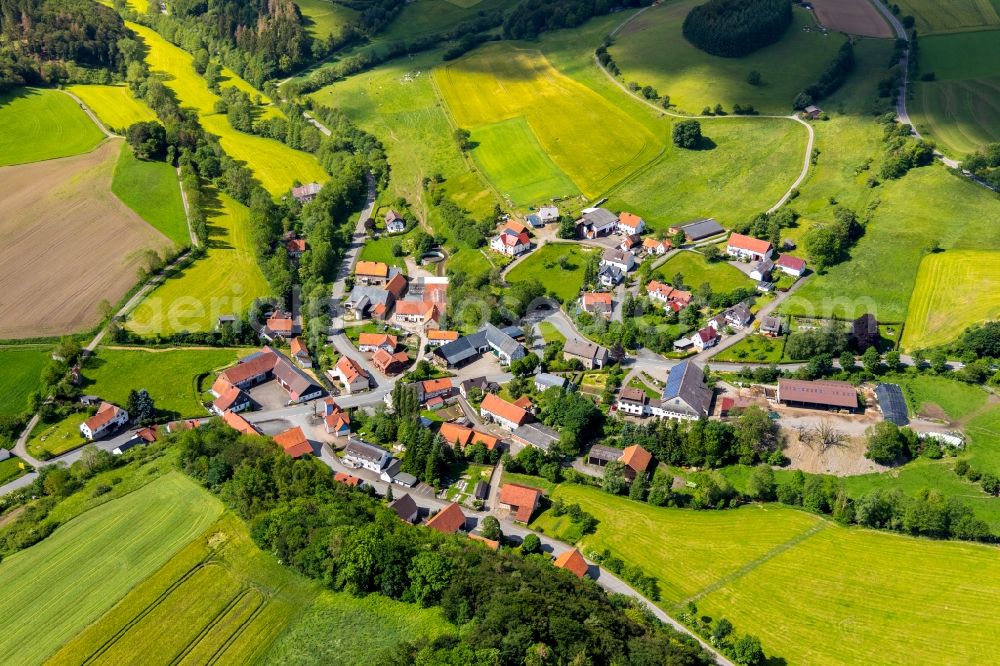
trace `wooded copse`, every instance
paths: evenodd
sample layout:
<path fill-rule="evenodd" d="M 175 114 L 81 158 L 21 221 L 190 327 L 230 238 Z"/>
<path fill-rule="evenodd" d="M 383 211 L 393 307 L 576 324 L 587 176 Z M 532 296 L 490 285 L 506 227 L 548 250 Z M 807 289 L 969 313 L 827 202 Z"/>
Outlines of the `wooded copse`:
<path fill-rule="evenodd" d="M 682 28 L 684 37 L 694 45 L 710 54 L 726 57 L 741 57 L 777 41 L 784 33 L 792 21 L 791 3 L 787 0 L 711 0 L 692 9 L 685 19 Z"/>

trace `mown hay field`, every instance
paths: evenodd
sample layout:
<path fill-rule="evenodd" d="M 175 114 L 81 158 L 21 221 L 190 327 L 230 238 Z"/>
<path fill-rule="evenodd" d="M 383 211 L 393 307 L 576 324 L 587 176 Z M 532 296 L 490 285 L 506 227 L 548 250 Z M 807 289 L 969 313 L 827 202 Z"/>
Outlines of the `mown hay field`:
<path fill-rule="evenodd" d="M 110 131 L 122 134 L 132 123 L 157 120 L 155 113 L 142 101 L 135 99 L 125 85 L 92 85 L 75 85 L 67 86 L 66 90 L 80 98 L 98 117 Z"/>
<path fill-rule="evenodd" d="M 268 295 L 270 288 L 259 267 L 251 246 L 248 208 L 219 192 L 217 204 L 210 209 L 208 216 L 209 239 L 206 256 L 172 274 L 170 278 L 156 288 L 130 313 L 126 326 L 132 331 L 141 335 L 166 334 L 182 331 L 199 332 L 212 330 L 216 326 L 219 315 L 230 314 L 240 315 L 247 310 L 254 299 Z"/>
<path fill-rule="evenodd" d="M 84 329 L 99 322 L 99 304 L 105 299 L 114 305 L 137 281 L 137 270 L 144 265 L 143 250 L 163 251 L 172 245 L 170 240 L 138 216 L 112 193 L 112 175 L 123 141 L 115 138 L 86 154 L 57 160 L 0 168 L 0 180 L 5 186 L 0 194 L 0 238 L 6 240 L 0 250 L 0 291 L 5 295 L 0 305 L 0 339 L 59 335 Z"/>
<path fill-rule="evenodd" d="M 933 347 L 953 341 L 970 325 L 1000 317 L 1000 251 L 957 250 L 927 255 L 921 261 L 909 306 L 901 343 L 903 349 L 909 351 Z"/>
<path fill-rule="evenodd" d="M 952 32 L 964 30 L 974 30 L 990 26 L 1000 26 L 1000 0 L 899 0 L 900 14 L 915 16 L 915 27 L 920 35 L 944 32 Z"/>
<path fill-rule="evenodd" d="M 19 619 L 9 624 L 0 636 L 0 653 L 21 663 L 41 663 L 67 641 L 100 617 L 134 586 L 155 572 L 177 552 L 208 527 L 222 511 L 222 504 L 178 471 L 157 479 L 125 497 L 103 504 L 66 524 L 40 543 L 5 559 L 0 565 L 0 584 L 6 592 L 0 599 L 0 617 Z"/>
<path fill-rule="evenodd" d="M 180 190 L 180 186 L 175 168 L 165 162 L 140 160 L 136 158 L 128 145 L 123 145 L 115 168 L 112 186 L 113 193 L 136 213 L 177 245 L 186 245 L 190 243 L 190 234 Z"/>
<path fill-rule="evenodd" d="M 345 26 L 356 21 L 359 15 L 358 11 L 339 3 L 328 0 L 294 0 L 304 18 L 304 22 L 310 32 L 315 38 L 324 39 L 330 35 L 338 36 Z"/>
<path fill-rule="evenodd" d="M 579 193 L 579 189 L 551 160 L 538 142 L 529 125 L 522 116 L 483 126 L 472 132 L 471 138 L 477 148 L 471 152 L 474 159 L 487 178 L 493 183 L 503 196 L 520 205 L 526 205 L 559 197 L 568 197 Z"/>
<path fill-rule="evenodd" d="M 203 528 L 203 532 L 147 579 L 135 587 L 110 610 L 67 644 L 50 660 L 50 664 L 76 664 L 91 660 L 101 663 L 126 663 L 141 655 L 154 663 L 200 664 L 220 660 L 224 663 L 247 663 L 259 659 L 292 618 L 311 602 L 316 593 L 316 586 L 281 565 L 254 545 L 242 521 L 230 513 Z"/>
<path fill-rule="evenodd" d="M 597 489 L 565 484 L 554 493 L 566 501 L 578 503 L 600 521 L 596 532 L 581 541 L 584 552 L 608 548 L 627 563 L 639 566 L 660 580 L 663 609 L 675 611 L 689 600 L 696 600 L 700 615 L 729 619 L 738 631 L 759 635 L 766 652 L 793 663 L 832 664 L 905 663 L 912 664 L 973 663 L 992 650 L 992 639 L 1000 628 L 1000 618 L 991 595 L 1000 583 L 1000 562 L 993 547 L 953 542 L 941 542 L 840 526 L 808 513 L 775 504 L 715 512 L 660 508 L 608 495 Z M 535 525 L 551 525 L 549 514 L 542 514 Z"/>
<path fill-rule="evenodd" d="M 434 71 L 435 79 L 458 126 L 470 130 L 513 118 L 523 117 L 546 154 L 588 197 L 595 197 L 656 157 L 663 149 L 663 141 L 607 100 L 585 86 L 556 70 L 543 54 L 535 48 L 516 47 L 505 43 L 487 45 Z M 507 146 L 505 152 L 531 154 L 533 147 Z M 495 145 L 485 145 L 475 150 L 500 148 Z"/>
<path fill-rule="evenodd" d="M 944 151 L 956 158 L 979 149 L 988 143 L 1000 141 L 1000 47 L 1000 29 L 925 37 L 920 40 L 920 66 L 922 72 L 934 72 L 934 81 L 914 83 L 913 119 L 919 130 L 938 143 Z"/>
<path fill-rule="evenodd" d="M 842 36 L 835 34 L 825 36 L 815 29 L 815 22 L 806 10 L 795 9 L 793 23 L 779 41 L 742 58 L 724 58 L 705 53 L 687 41 L 682 34 L 681 27 L 685 17 L 694 6 L 702 3 L 698 0 L 686 0 L 652 7 L 627 24 L 617 36 L 609 50 L 625 81 L 635 81 L 642 85 L 652 85 L 662 95 L 668 96 L 675 109 L 689 113 L 700 113 L 704 107 L 722 104 L 726 111 L 731 111 L 733 104 L 752 104 L 759 112 L 789 114 L 795 96 L 818 78 L 844 41 Z M 755 86 L 747 82 L 747 75 L 754 70 L 761 74 L 761 84 Z"/>
<path fill-rule="evenodd" d="M 28 407 L 28 395 L 39 387 L 42 369 L 48 364 L 52 347 L 48 345 L 26 345 L 24 346 L 0 346 L 0 367 L 3 371 L 0 375 L 0 416 L 18 415 Z"/>
<path fill-rule="evenodd" d="M 207 83 L 193 68 L 193 58 L 189 53 L 170 43 L 153 30 L 134 23 L 127 23 L 128 27 L 137 34 L 148 48 L 147 63 L 151 70 L 166 73 L 169 77 L 165 84 L 176 93 L 181 106 L 195 109 L 205 130 L 218 136 L 222 147 L 233 159 L 244 162 L 270 193 L 276 195 L 286 192 L 296 179 L 301 182 L 325 181 L 328 177 L 313 155 L 293 149 L 277 141 L 240 132 L 232 128 L 225 114 L 215 114 L 214 105 L 220 98 L 209 89 Z M 247 83 L 231 72 L 223 72 L 228 79 L 221 84 L 234 86 L 250 93 L 252 98 L 257 94 Z M 280 111 L 272 105 L 261 109 L 263 116 L 280 115 Z"/>
<path fill-rule="evenodd" d="M 104 135 L 73 99 L 64 93 L 50 89 L 20 88 L 13 92 L 0 96 L 0 166 L 22 164 L 76 155 L 91 151 L 104 139 Z"/>

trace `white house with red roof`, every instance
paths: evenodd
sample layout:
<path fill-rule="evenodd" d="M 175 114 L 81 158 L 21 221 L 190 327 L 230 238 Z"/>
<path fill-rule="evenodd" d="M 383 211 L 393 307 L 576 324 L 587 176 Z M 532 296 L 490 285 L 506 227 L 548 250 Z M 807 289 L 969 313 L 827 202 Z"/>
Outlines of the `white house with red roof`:
<path fill-rule="evenodd" d="M 672 248 L 672 243 L 668 240 L 659 240 L 647 237 L 648 238 L 643 239 L 642 247 L 648 254 L 663 255 Z"/>
<path fill-rule="evenodd" d="M 526 231 L 515 232 L 515 230 L 508 227 L 491 240 L 490 246 L 492 250 L 508 256 L 517 256 L 529 251 L 531 247 L 530 239 Z"/>
<path fill-rule="evenodd" d="M 762 261 L 770 258 L 772 251 L 771 244 L 767 241 L 755 238 L 741 234 L 733 233 L 727 242 L 726 254 L 732 257 L 752 261 Z"/>
<path fill-rule="evenodd" d="M 705 328 L 701 329 L 691 336 L 691 340 L 694 347 L 700 352 L 717 344 L 720 338 L 719 334 L 716 329 L 710 326 L 706 326 Z"/>
<path fill-rule="evenodd" d="M 91 440 L 99 439 L 104 436 L 127 424 L 130 416 L 127 411 L 111 403 L 102 402 L 96 413 L 79 425 L 81 433 L 86 439 Z"/>
<path fill-rule="evenodd" d="M 786 254 L 782 254 L 774 264 L 774 266 L 786 274 L 796 277 L 801 277 L 806 269 L 806 260 Z"/>
<path fill-rule="evenodd" d="M 358 391 L 367 390 L 370 386 L 369 375 L 359 363 L 347 356 L 343 356 L 338 362 L 333 370 L 328 371 L 331 376 L 342 383 L 347 393 L 353 393 Z"/>
<path fill-rule="evenodd" d="M 642 218 L 629 212 L 623 211 L 618 216 L 617 230 L 620 233 L 627 235 L 640 234 L 645 228 L 645 224 Z"/>

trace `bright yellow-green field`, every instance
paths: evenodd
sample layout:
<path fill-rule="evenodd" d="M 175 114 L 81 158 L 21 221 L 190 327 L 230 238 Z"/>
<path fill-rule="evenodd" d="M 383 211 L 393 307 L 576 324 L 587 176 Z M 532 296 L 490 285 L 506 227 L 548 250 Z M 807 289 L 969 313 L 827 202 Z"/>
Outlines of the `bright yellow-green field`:
<path fill-rule="evenodd" d="M 66 87 L 68 91 L 79 97 L 98 117 L 108 128 L 117 133 L 123 133 L 128 126 L 137 122 L 156 120 L 156 114 L 143 102 L 135 99 L 130 93 L 127 87 L 122 85 L 74 85 Z"/>
<path fill-rule="evenodd" d="M 1000 251 L 955 250 L 928 255 L 921 261 L 909 307 L 901 344 L 905 350 L 934 347 L 952 341 L 969 325 L 1000 317 Z"/>
<path fill-rule="evenodd" d="M 518 47 L 504 42 L 489 44 L 446 66 L 435 70 L 434 77 L 458 126 L 470 130 L 513 118 L 523 117 L 547 155 L 588 197 L 595 197 L 656 157 L 663 149 L 663 142 L 602 96 L 556 70 L 544 55 L 534 48 Z"/>
<path fill-rule="evenodd" d="M 0 566 L 0 581 L 5 592 L 0 598 L 0 615 L 5 618 L 17 618 L 19 622 L 10 622 L 0 636 L 0 652 L 8 663 L 38 664 L 126 595 L 132 587 L 156 571 L 177 552 L 208 527 L 222 511 L 221 503 L 180 472 L 171 472 L 126 496 L 106 503 L 81 515 L 63 526 L 39 544 L 10 556 Z"/>
<path fill-rule="evenodd" d="M 922 134 L 935 141 L 943 149 L 956 158 L 960 158 L 983 147 L 987 143 L 1000 141 L 1000 75 L 975 79 L 921 82 L 915 86 L 914 120 Z M 1000 42 L 1000 30 L 995 35 Z"/>
<path fill-rule="evenodd" d="M 141 335 L 187 331 L 208 331 L 215 327 L 219 314 L 241 314 L 249 307 L 253 299 L 270 294 L 269 287 L 257 263 L 250 245 L 248 209 L 229 197 L 220 193 L 218 206 L 208 220 L 210 238 L 207 249 L 207 255 L 169 279 L 150 293 L 130 315 L 127 328 Z"/>
<path fill-rule="evenodd" d="M 627 563 L 637 565 L 659 579 L 663 599 L 659 605 L 670 612 L 695 599 L 700 615 L 730 619 L 738 633 L 758 634 L 767 653 L 786 659 L 789 664 L 972 664 L 995 652 L 994 637 L 1000 630 L 1000 614 L 993 599 L 1000 584 L 1000 559 L 997 548 L 956 542 L 940 542 L 840 526 L 812 514 L 773 504 L 717 512 L 659 508 L 609 495 L 595 488 L 562 484 L 554 495 L 579 504 L 600 521 L 596 532 L 582 540 L 583 552 L 608 548 Z M 544 513 L 534 524 L 558 533 L 557 520 Z"/>
<path fill-rule="evenodd" d="M 21 88 L 5 95 L 0 95 L 0 166 L 21 164 L 75 155 L 91 151 L 104 139 L 104 135 L 71 97 L 61 92 L 50 89 Z"/>
<path fill-rule="evenodd" d="M 310 182 L 315 181 L 324 182 L 328 177 L 314 157 L 307 153 L 295 150 L 277 141 L 239 132 L 231 127 L 226 116 L 214 113 L 214 104 L 220 98 L 208 88 L 206 81 L 192 68 L 193 56 L 172 44 L 150 29 L 134 23 L 127 23 L 128 27 L 144 41 L 149 50 L 147 60 L 151 70 L 167 73 L 171 78 L 165 84 L 177 94 L 181 106 L 194 108 L 199 114 L 204 129 L 219 137 L 221 146 L 232 158 L 246 163 L 267 190 L 276 195 L 284 192 L 291 187 L 293 181 Z M 222 85 L 231 85 L 249 92 L 252 96 L 258 93 L 244 81 L 231 72 L 225 71 L 226 80 Z M 275 107 L 265 107 L 262 112 L 266 115 L 281 114 Z"/>

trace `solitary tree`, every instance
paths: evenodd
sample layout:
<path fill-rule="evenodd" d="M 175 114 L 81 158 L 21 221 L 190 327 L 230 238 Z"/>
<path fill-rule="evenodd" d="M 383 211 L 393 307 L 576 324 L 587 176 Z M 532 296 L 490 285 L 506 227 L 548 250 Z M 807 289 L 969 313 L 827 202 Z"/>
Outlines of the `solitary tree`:
<path fill-rule="evenodd" d="M 679 122 L 673 127 L 672 134 L 673 143 L 679 147 L 687 149 L 694 149 L 698 147 L 702 139 L 701 126 L 699 121 L 691 119 Z"/>
<path fill-rule="evenodd" d="M 503 536 L 500 524 L 497 518 L 493 516 L 486 516 L 483 520 L 481 529 L 481 533 L 484 538 L 497 541 L 501 539 Z"/>
<path fill-rule="evenodd" d="M 539 538 L 536 534 L 531 533 L 524 537 L 521 548 L 523 552 L 527 554 L 536 553 L 541 550 L 541 542 Z"/>
<path fill-rule="evenodd" d="M 746 79 L 748 84 L 755 86 L 760 85 L 761 81 L 761 75 L 759 71 L 755 70 L 751 70 L 748 74 Z"/>

